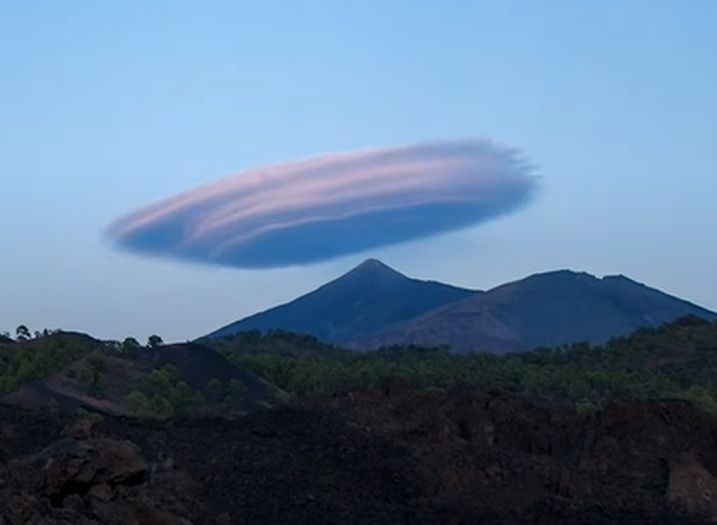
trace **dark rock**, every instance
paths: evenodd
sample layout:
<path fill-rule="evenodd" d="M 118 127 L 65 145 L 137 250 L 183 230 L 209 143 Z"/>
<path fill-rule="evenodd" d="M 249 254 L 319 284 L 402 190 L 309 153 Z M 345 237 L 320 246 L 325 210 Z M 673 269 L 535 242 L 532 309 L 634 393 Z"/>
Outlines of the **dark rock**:
<path fill-rule="evenodd" d="M 12 485 L 0 490 L 0 514 L 7 523 L 79 523 L 117 525 L 138 524 L 191 523 L 184 515 L 171 513 L 173 509 L 186 513 L 192 505 L 187 503 L 191 498 L 188 493 L 177 492 L 192 485 L 185 483 L 179 483 L 169 475 L 156 479 L 150 479 L 149 468 L 140 455 L 138 448 L 128 441 L 104 438 L 92 438 L 81 441 L 70 438 L 63 438 L 34 454 L 11 461 L 7 466 L 8 476 L 12 481 Z"/>
<path fill-rule="evenodd" d="M 427 393 L 399 383 L 390 387 L 315 398 L 297 406 L 255 414 L 236 420 L 204 419 L 175 420 L 171 427 L 161 423 L 109 417 L 96 424 L 88 439 L 56 438 L 60 430 L 40 417 L 0 407 L 1 439 L 8 461 L 0 470 L 0 523 L 14 525 L 31 523 L 95 525 L 208 524 L 388 524 L 615 525 L 693 525 L 714 523 L 717 513 L 717 421 L 685 402 L 616 400 L 595 414 L 580 414 L 569 408 L 534 403 L 520 396 L 467 389 Z M 24 441 L 20 439 L 24 428 L 33 433 Z M 143 458 L 154 458 L 151 469 Z"/>
<path fill-rule="evenodd" d="M 88 417 L 84 417 L 72 422 L 65 427 L 62 432 L 62 436 L 80 440 L 88 439 L 91 435 L 92 426 L 94 425 L 94 421 Z"/>

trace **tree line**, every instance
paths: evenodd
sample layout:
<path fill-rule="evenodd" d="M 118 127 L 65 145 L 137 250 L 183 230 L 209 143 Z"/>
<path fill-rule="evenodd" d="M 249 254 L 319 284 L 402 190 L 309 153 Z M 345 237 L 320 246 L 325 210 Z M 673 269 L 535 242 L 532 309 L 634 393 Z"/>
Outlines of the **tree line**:
<path fill-rule="evenodd" d="M 488 389 L 502 389 L 573 406 L 580 410 L 596 410 L 614 396 L 689 399 L 706 410 L 717 413 L 717 323 L 687 317 L 659 327 L 641 329 L 628 336 L 614 338 L 603 344 L 576 343 L 555 347 L 538 348 L 530 352 L 500 355 L 484 353 L 456 354 L 447 349 L 412 346 L 393 346 L 371 352 L 357 353 L 324 343 L 313 337 L 278 330 L 267 333 L 251 331 L 220 339 L 201 342 L 224 355 L 234 364 L 252 371 L 291 396 L 298 397 L 319 393 L 328 394 L 353 388 L 376 387 L 387 377 L 401 378 L 421 388 L 449 388 L 456 385 L 473 385 Z M 45 377 L 84 357 L 86 365 L 78 378 L 90 394 L 101 397 L 107 388 L 103 360 L 109 355 L 140 356 L 144 350 L 163 344 L 160 337 L 151 337 L 144 346 L 134 339 L 101 342 L 84 335 L 59 332 L 21 343 L 0 343 L 0 394 L 5 394 L 30 381 Z M 127 399 L 137 414 L 161 418 L 185 414 L 204 403 L 224 406 L 227 410 L 240 406 L 246 390 L 242 384 L 220 384 L 214 381 L 198 390 L 189 388 L 175 370 L 167 368 L 149 372 Z"/>
<path fill-rule="evenodd" d="M 236 364 L 247 368 L 295 396 L 333 392 L 354 388 L 378 386 L 385 377 L 399 377 L 421 388 L 447 388 L 457 385 L 474 385 L 489 389 L 502 389 L 573 406 L 580 410 L 596 410 L 611 397 L 622 396 L 645 398 L 679 398 L 692 400 L 706 410 L 717 412 L 717 325 L 691 316 L 657 328 L 644 328 L 626 337 L 616 337 L 604 344 L 594 345 L 584 342 L 556 347 L 539 348 L 530 352 L 499 355 L 485 353 L 455 354 L 444 348 L 427 348 L 415 346 L 394 346 L 371 352 L 358 353 L 323 344 L 309 336 L 298 336 L 281 331 L 265 334 L 250 332 L 208 343 L 223 353 Z"/>

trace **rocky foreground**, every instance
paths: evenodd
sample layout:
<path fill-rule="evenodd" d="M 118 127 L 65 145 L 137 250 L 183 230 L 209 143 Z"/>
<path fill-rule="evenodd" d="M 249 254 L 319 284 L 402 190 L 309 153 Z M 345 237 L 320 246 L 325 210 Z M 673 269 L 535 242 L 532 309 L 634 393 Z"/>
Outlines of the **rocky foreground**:
<path fill-rule="evenodd" d="M 283 524 L 415 524 L 693 524 L 717 522 L 717 420 L 682 402 L 613 401 L 603 412 L 588 414 L 537 404 L 516 396 L 467 390 L 438 393 L 421 392 L 392 382 L 382 390 L 358 391 L 247 416 L 236 420 L 198 419 L 156 423 L 108 416 L 93 425 L 91 420 L 0 407 L 0 523 L 5 524 Z"/>

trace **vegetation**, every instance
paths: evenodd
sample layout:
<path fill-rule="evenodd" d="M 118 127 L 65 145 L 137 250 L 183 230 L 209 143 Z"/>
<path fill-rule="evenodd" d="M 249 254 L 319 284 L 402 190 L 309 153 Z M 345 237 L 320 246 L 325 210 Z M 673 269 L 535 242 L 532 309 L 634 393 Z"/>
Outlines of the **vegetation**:
<path fill-rule="evenodd" d="M 325 356 L 329 355 L 335 357 L 346 355 L 347 351 L 331 344 L 325 343 L 313 336 L 306 334 L 299 334 L 284 330 L 276 330 L 263 334 L 258 330 L 251 330 L 237 333 L 231 336 L 215 339 L 204 339 L 199 342 L 224 354 L 232 355 L 238 352 L 246 356 L 268 354 L 289 357 Z"/>
<path fill-rule="evenodd" d="M 129 356 L 137 354 L 142 350 L 142 346 L 134 337 L 128 337 L 120 344 L 119 348 L 120 352 L 124 354 Z"/>
<path fill-rule="evenodd" d="M 171 365 L 166 365 L 148 373 L 142 380 L 138 389 L 131 392 L 126 398 L 136 416 L 162 420 L 175 416 L 185 416 L 196 410 L 200 410 L 209 406 L 222 408 L 227 412 L 233 412 L 242 409 L 246 399 L 247 387 L 240 381 L 234 380 L 224 383 L 214 379 L 210 380 L 206 388 L 202 391 L 192 388 L 180 375 L 177 369 Z"/>
<path fill-rule="evenodd" d="M 210 406 L 228 412 L 235 412 L 244 409 L 248 389 L 241 381 L 235 380 L 224 382 L 213 380 L 209 384 L 198 389 L 189 385 L 176 368 L 170 365 L 148 371 L 140 358 L 147 348 L 157 348 L 163 344 L 162 338 L 156 335 L 149 336 L 146 346 L 142 346 L 135 338 L 129 337 L 121 341 L 99 341 L 82 334 L 44 330 L 32 336 L 30 330 L 22 324 L 16 331 L 15 340 L 7 336 L 0 337 L 0 396 L 5 395 L 30 382 L 43 379 L 61 371 L 68 377 L 74 380 L 77 387 L 86 394 L 98 399 L 117 397 L 125 400 L 137 416 L 159 419 L 185 415 L 197 410 L 204 410 Z M 131 384 L 115 384 L 109 393 L 111 381 L 108 360 L 113 356 L 137 360 L 134 370 L 143 371 L 139 379 L 132 379 Z M 56 399 L 47 409 L 58 410 Z M 123 394 L 133 388 L 127 396 Z"/>
<path fill-rule="evenodd" d="M 25 341 L 31 338 L 30 333 L 28 328 L 24 325 L 21 325 L 17 327 L 16 332 L 16 336 L 18 341 Z"/>
<path fill-rule="evenodd" d="M 176 415 L 185 415 L 191 410 L 205 405 L 206 401 L 202 393 L 190 387 L 181 377 L 176 368 L 170 365 L 165 365 L 164 367 L 153 370 L 144 377 L 138 390 L 134 390 L 127 396 L 127 400 L 137 416 L 161 419 L 166 419 Z"/>
<path fill-rule="evenodd" d="M 310 336 L 278 331 L 263 334 L 253 331 L 218 340 L 202 341 L 225 355 L 230 361 L 255 373 L 290 395 L 297 397 L 319 393 L 325 394 L 354 388 L 379 386 L 386 377 L 397 377 L 423 388 L 445 388 L 466 383 L 488 389 L 501 389 L 573 405 L 580 411 L 596 411 L 609 399 L 616 396 L 647 398 L 675 398 L 689 400 L 708 411 L 717 413 L 717 324 L 688 316 L 670 324 L 639 330 L 627 337 L 618 337 L 601 346 L 579 343 L 518 354 L 454 354 L 443 348 L 391 347 L 368 353 L 356 353 L 323 343 Z M 84 335 L 60 332 L 32 338 L 27 327 L 18 327 L 16 341 L 0 339 L 0 396 L 25 383 L 51 375 L 78 361 L 82 365 L 70 368 L 83 389 L 95 397 L 104 396 L 107 388 L 105 362 L 108 355 L 139 356 L 145 347 L 131 337 L 122 341 L 101 342 Z M 209 405 L 228 411 L 240 410 L 246 401 L 247 387 L 239 381 L 221 382 L 213 378 L 207 385 L 190 386 L 174 367 L 168 365 L 148 372 L 126 398 L 136 415 L 161 419 L 186 414 Z M 161 345 L 161 337 L 148 340 L 148 346 Z"/>
<path fill-rule="evenodd" d="M 31 340 L 27 328 L 22 326 L 17 329 L 18 343 L 0 343 L 0 395 L 6 394 L 16 389 L 22 384 L 40 379 L 59 371 L 72 362 L 88 355 L 101 346 L 101 343 L 87 336 L 69 333 L 54 333 Z"/>
<path fill-rule="evenodd" d="M 148 349 L 149 348 L 156 348 L 160 346 L 164 343 L 162 338 L 156 334 L 154 335 L 149 336 L 147 344 Z"/>
<path fill-rule="evenodd" d="M 225 383 L 220 382 L 216 379 L 211 379 L 208 385 L 208 401 L 214 405 L 220 405 L 230 411 L 240 410 L 243 406 L 246 400 L 247 388 L 245 384 L 237 379 L 233 379 Z"/>
<path fill-rule="evenodd" d="M 107 389 L 107 378 L 105 374 L 106 352 L 98 349 L 90 353 L 85 360 L 85 366 L 79 369 L 70 369 L 79 381 L 84 391 L 89 394 L 95 397 L 100 397 L 106 393 Z"/>
<path fill-rule="evenodd" d="M 554 348 L 540 348 L 524 354 L 453 354 L 442 348 L 393 347 L 367 353 L 355 353 L 322 344 L 309 336 L 293 336 L 284 332 L 263 334 L 249 332 L 211 344 L 236 364 L 250 369 L 287 392 L 299 396 L 316 393 L 329 393 L 355 387 L 376 386 L 386 377 L 400 377 L 420 387 L 444 388 L 460 384 L 469 384 L 491 389 L 502 389 L 571 404 L 581 411 L 595 410 L 613 396 L 629 396 L 643 398 L 679 398 L 692 400 L 704 409 L 717 412 L 717 325 L 691 316 L 655 329 L 642 329 L 627 337 L 615 338 L 603 346 L 580 343 Z"/>
<path fill-rule="evenodd" d="M 98 397 L 104 395 L 107 385 L 107 380 L 104 369 L 106 356 L 111 353 L 129 356 L 137 356 L 144 348 L 136 339 L 129 337 L 122 342 L 114 341 L 99 341 L 83 334 L 45 329 L 41 331 L 35 331 L 33 336 L 27 325 L 19 325 L 15 331 L 16 335 L 14 341 L 6 331 L 0 338 L 0 395 L 4 395 L 29 382 L 41 379 L 62 370 L 70 364 L 82 358 L 86 358 L 82 367 L 70 369 L 68 373 L 80 382 L 82 387 L 88 394 Z M 148 346 L 153 348 L 163 344 L 162 337 L 154 335 L 148 339 Z"/>
<path fill-rule="evenodd" d="M 85 418 L 89 419 L 93 423 L 97 423 L 101 422 L 104 418 L 102 415 L 96 412 L 90 411 L 80 407 L 75 410 L 73 415 L 77 418 Z"/>

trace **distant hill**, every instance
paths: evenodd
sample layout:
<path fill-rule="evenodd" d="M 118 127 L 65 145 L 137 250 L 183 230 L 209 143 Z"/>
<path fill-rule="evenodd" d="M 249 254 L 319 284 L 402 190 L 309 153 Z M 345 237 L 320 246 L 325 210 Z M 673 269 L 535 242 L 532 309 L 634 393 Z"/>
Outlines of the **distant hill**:
<path fill-rule="evenodd" d="M 79 408 L 114 415 L 136 415 L 162 418 L 171 416 L 240 414 L 267 408 L 274 404 L 276 391 L 273 386 L 253 373 L 233 364 L 213 349 L 194 344 L 177 344 L 152 348 L 140 348 L 133 354 L 122 353 L 99 341 L 77 334 L 62 334 L 65 351 L 62 359 L 53 358 L 46 369 L 37 373 L 40 378 L 19 385 L 2 398 L 3 403 L 24 408 L 41 409 L 53 408 L 68 412 Z M 12 348 L 23 347 L 19 351 L 43 350 L 46 345 L 49 352 L 58 342 L 58 336 L 49 337 L 16 344 Z M 69 352 L 69 347 L 74 347 L 82 342 L 86 346 Z"/>
<path fill-rule="evenodd" d="M 598 278 L 590 274 L 562 270 L 533 275 L 527 278 L 503 285 L 421 316 L 402 326 L 358 342 L 364 346 L 413 343 L 426 345 L 447 344 L 457 351 L 477 350 L 499 352 L 528 350 L 540 346 L 551 346 L 580 341 L 599 343 L 615 336 L 627 334 L 641 327 L 653 327 L 686 315 L 692 315 L 707 319 L 717 319 L 716 313 L 644 285 L 621 275 Z"/>
<path fill-rule="evenodd" d="M 642 327 L 657 326 L 685 315 L 693 315 L 706 319 L 717 319 L 715 313 L 622 276 L 596 277 L 590 274 L 563 270 L 538 274 L 482 292 L 463 289 L 436 282 L 411 279 L 374 259 L 369 259 L 343 276 L 291 302 L 245 318 L 209 334 L 208 338 L 217 338 L 251 330 L 269 331 L 278 329 L 308 334 L 325 341 L 358 349 L 367 349 L 397 344 L 446 345 L 458 351 L 479 351 L 500 352 L 528 350 L 541 345 L 549 346 L 580 341 L 599 343 Z"/>
<path fill-rule="evenodd" d="M 231 335 L 244 331 L 281 329 L 301 333 L 310 334 L 324 341 L 334 343 L 349 343 L 357 339 L 381 332 L 396 324 L 413 318 L 439 307 L 471 296 L 478 292 L 430 281 L 425 281 L 409 278 L 375 259 L 369 259 L 339 278 L 291 302 L 248 317 L 228 325 L 212 333 L 207 337 L 216 338 Z"/>
<path fill-rule="evenodd" d="M 16 389 L 23 384 L 47 377 L 73 362 L 86 356 L 93 351 L 103 347 L 103 343 L 85 334 L 73 332 L 58 332 L 23 341 L 0 342 L 0 397 Z"/>

